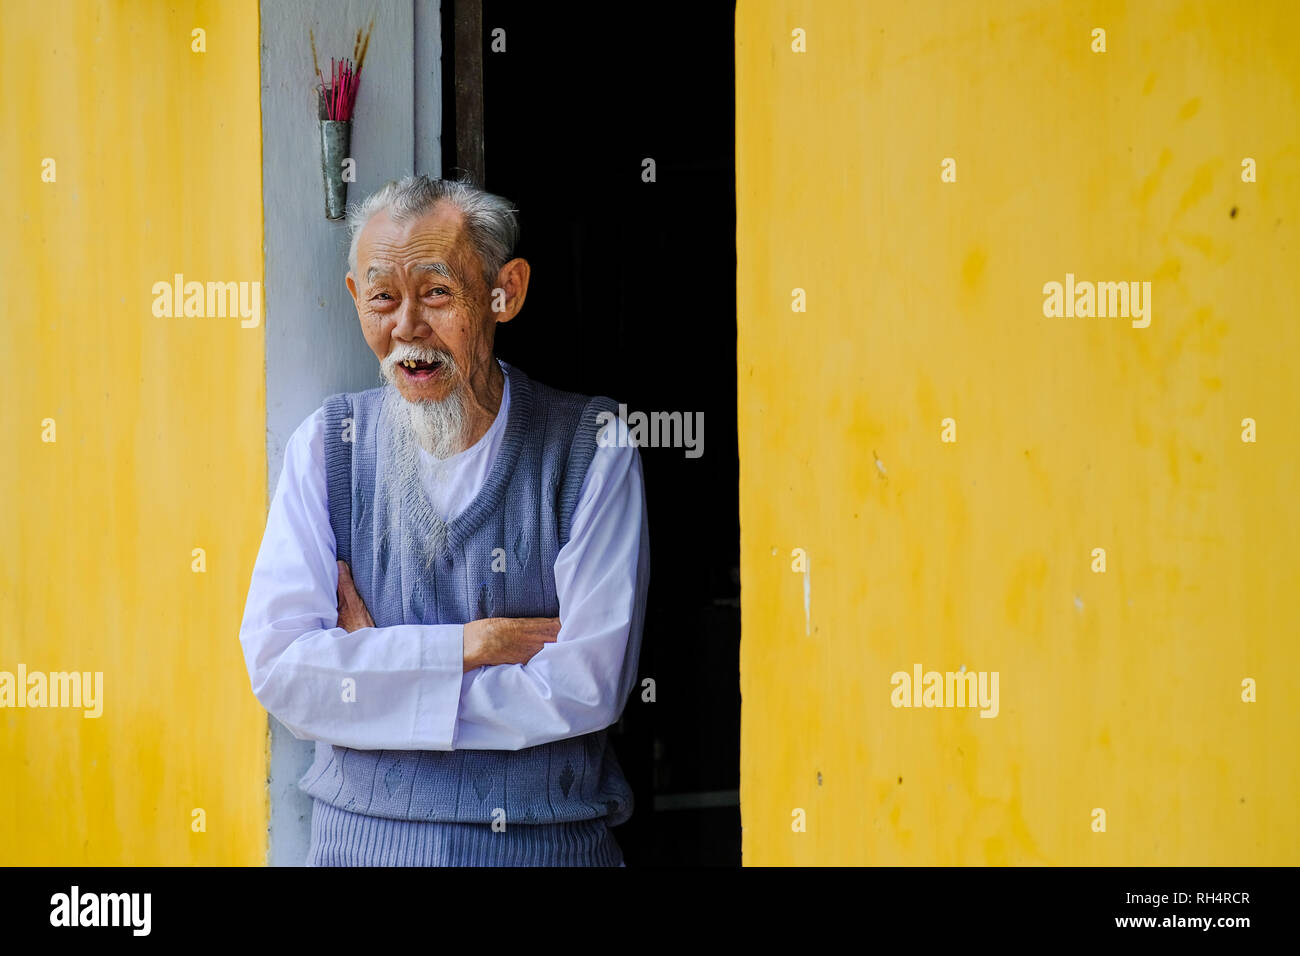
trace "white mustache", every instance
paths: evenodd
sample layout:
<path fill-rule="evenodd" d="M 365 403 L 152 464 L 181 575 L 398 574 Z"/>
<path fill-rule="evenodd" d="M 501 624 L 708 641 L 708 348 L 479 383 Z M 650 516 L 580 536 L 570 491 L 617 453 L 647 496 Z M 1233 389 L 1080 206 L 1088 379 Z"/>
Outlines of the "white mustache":
<path fill-rule="evenodd" d="M 387 372 L 392 370 L 395 365 L 408 359 L 429 362 L 440 362 L 449 373 L 457 371 L 454 359 L 448 352 L 431 348 L 424 348 L 416 346 L 398 346 L 383 359 L 382 368 Z"/>

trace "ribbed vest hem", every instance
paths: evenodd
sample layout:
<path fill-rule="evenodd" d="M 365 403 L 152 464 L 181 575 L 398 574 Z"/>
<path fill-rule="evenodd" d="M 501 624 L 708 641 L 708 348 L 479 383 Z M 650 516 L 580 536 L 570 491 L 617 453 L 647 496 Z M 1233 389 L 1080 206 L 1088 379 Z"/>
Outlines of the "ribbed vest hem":
<path fill-rule="evenodd" d="M 514 824 L 495 832 L 489 824 L 402 821 L 353 813 L 314 799 L 307 866 L 509 866 L 532 867 L 559 866 L 622 866 L 622 852 L 603 819 L 565 823 L 536 825 Z"/>

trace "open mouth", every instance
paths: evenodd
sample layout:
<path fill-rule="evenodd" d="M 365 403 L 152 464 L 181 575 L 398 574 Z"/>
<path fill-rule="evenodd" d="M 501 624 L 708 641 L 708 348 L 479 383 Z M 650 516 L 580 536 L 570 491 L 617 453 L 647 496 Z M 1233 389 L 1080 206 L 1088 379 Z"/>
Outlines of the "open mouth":
<path fill-rule="evenodd" d="M 414 359 L 408 359 L 397 363 L 397 367 L 404 376 L 415 381 L 422 381 L 431 379 L 437 375 L 442 367 L 442 363 L 437 361 L 432 362 Z"/>

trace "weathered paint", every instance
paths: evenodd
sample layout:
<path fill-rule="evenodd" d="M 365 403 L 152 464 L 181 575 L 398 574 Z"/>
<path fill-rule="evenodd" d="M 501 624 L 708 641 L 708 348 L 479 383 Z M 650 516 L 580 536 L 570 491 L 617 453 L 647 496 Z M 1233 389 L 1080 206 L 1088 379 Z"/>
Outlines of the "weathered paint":
<path fill-rule="evenodd" d="M 266 509 L 263 325 L 243 329 L 238 318 L 154 318 L 152 285 L 180 273 L 196 281 L 262 282 L 257 3 L 252 0 L 175 3 L 16 0 L 5 4 L 0 40 L 0 180 L 8 184 L 14 212 L 0 236 L 0 322 L 6 341 L 0 352 L 0 425 L 10 454 L 0 474 L 0 669 L 103 671 L 105 704 L 98 720 L 71 710 L 0 710 L 0 863 L 119 865 L 259 864 L 265 861 L 267 717 L 250 692 L 237 632 Z M 57 183 L 40 181 L 42 157 L 57 160 Z M 57 421 L 57 443 L 41 443 L 41 421 Z M 191 52 L 191 30 L 206 30 L 206 53 Z M 206 551 L 206 574 L 191 571 L 193 548 Z M 206 813 L 206 833 L 191 830 L 194 809 Z"/>
<path fill-rule="evenodd" d="M 742 571 L 742 809 L 745 864 L 1295 864 L 1300 861 L 1296 701 L 1300 695 L 1294 604 L 1300 578 L 1296 476 L 1297 224 L 1300 220 L 1300 8 L 1291 3 L 884 3 L 739 3 L 736 22 L 740 490 Z M 1042 286 L 1070 272 L 1082 279 L 1151 280 L 1154 310 L 1148 329 L 1122 319 L 1044 318 Z M 919 663 L 928 669 L 1000 672 L 1000 715 L 980 720 L 977 709 L 894 709 L 889 676 Z M 798 545 L 819 568 L 807 639 L 800 581 L 787 556 Z M 1243 156 L 1258 160 L 1259 182 L 1240 181 Z M 1108 53 L 1090 52 L 1092 28 L 1106 28 Z M 1259 421 L 1258 443 L 1240 441 L 1244 417 Z M 1241 680 L 1258 680 L 1258 703 L 1241 702 Z M 956 158 L 957 183 L 940 182 L 942 158 Z M 807 290 L 807 313 L 791 312 L 792 288 Z M 955 418 L 958 442 L 940 442 L 942 419 Z M 1107 549 L 1107 573 L 1091 572 L 1094 547 Z M 792 29 L 806 30 L 807 53 L 791 52 Z M 1106 809 L 1107 832 L 1092 832 L 1092 808 Z M 807 833 L 791 832 L 795 809 L 807 811 Z"/>

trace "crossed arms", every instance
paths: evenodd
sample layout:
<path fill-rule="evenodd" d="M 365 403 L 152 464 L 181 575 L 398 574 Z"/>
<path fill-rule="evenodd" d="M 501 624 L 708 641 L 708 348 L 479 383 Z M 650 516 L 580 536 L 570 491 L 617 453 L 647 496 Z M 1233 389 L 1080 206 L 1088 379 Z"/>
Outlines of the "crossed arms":
<path fill-rule="evenodd" d="M 459 624 L 374 626 L 345 566 L 337 561 L 325 483 L 323 415 L 318 410 L 299 427 L 286 446 L 284 465 L 252 576 L 240 637 L 255 697 L 296 736 L 359 749 L 430 750 L 476 749 L 516 750 L 603 729 L 617 720 L 635 681 L 649 572 L 648 535 L 640 461 L 635 447 L 597 447 L 575 509 L 569 542 L 560 550 L 554 569 L 560 618 L 493 618 Z"/>

